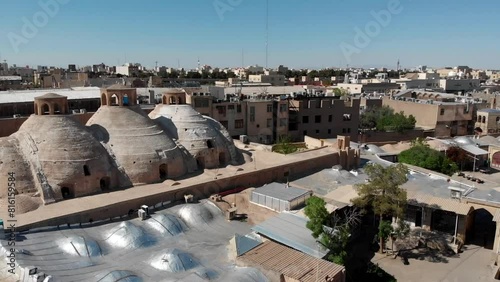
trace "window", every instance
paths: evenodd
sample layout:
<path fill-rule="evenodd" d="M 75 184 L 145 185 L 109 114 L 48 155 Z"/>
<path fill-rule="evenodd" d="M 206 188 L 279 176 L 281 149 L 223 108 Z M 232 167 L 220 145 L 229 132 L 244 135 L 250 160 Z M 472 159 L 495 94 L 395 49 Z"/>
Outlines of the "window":
<path fill-rule="evenodd" d="M 267 127 L 270 128 L 272 127 L 272 119 L 267 119 Z"/>
<path fill-rule="evenodd" d="M 303 133 L 304 136 L 308 135 L 307 134 L 307 130 L 304 130 Z"/>
<path fill-rule="evenodd" d="M 309 116 L 303 116 L 302 119 L 302 123 L 309 123 Z"/>
<path fill-rule="evenodd" d="M 347 128 L 347 133 L 350 133 L 351 132 L 351 128 Z"/>
<path fill-rule="evenodd" d="M 350 121 L 351 119 L 351 115 L 349 114 L 344 114 L 343 116 L 343 120 L 346 121 Z"/>
<path fill-rule="evenodd" d="M 194 102 L 195 108 L 205 108 L 209 107 L 209 100 L 204 98 L 198 98 L 194 100 Z"/>
<path fill-rule="evenodd" d="M 328 134 L 331 134 L 331 129 L 328 129 Z"/>
<path fill-rule="evenodd" d="M 342 133 L 346 133 L 347 129 L 346 131 L 346 128 L 343 128 L 342 131 Z"/>
<path fill-rule="evenodd" d="M 268 113 L 272 112 L 272 104 L 267 104 L 267 111 Z"/>
<path fill-rule="evenodd" d="M 228 105 L 228 110 L 234 110 L 234 105 Z"/>
<path fill-rule="evenodd" d="M 237 112 L 240 113 L 242 112 L 242 108 L 241 105 L 238 104 L 237 107 Z"/>
<path fill-rule="evenodd" d="M 331 116 L 330 114 L 328 117 L 328 122 L 332 122 L 333 118 L 332 114 Z"/>
<path fill-rule="evenodd" d="M 225 116 L 226 114 L 226 107 L 224 106 L 216 106 L 216 108 L 219 114 Z"/>
<path fill-rule="evenodd" d="M 315 123 L 321 123 L 321 115 L 316 115 L 315 118 Z"/>
<path fill-rule="evenodd" d="M 84 174 L 85 176 L 89 176 L 91 175 L 89 169 L 87 165 L 85 165 L 83 166 Z"/>
<path fill-rule="evenodd" d="M 287 110 L 287 105 L 285 104 L 280 104 L 280 108 L 279 111 L 282 112 L 286 112 Z"/>
<path fill-rule="evenodd" d="M 244 120 L 242 119 L 237 119 L 239 120 L 235 120 L 235 128 L 240 129 L 238 128 L 243 128 L 244 126 Z"/>
<path fill-rule="evenodd" d="M 482 118 L 481 120 L 481 116 L 479 116 L 478 115 L 477 122 L 481 122 Z"/>
<path fill-rule="evenodd" d="M 255 106 L 251 106 L 250 109 L 250 122 L 255 122 Z"/>
<path fill-rule="evenodd" d="M 280 118 L 279 121 L 279 126 L 282 127 L 287 126 L 287 119 L 285 118 Z"/>
<path fill-rule="evenodd" d="M 320 133 L 320 130 L 317 130 L 315 131 L 317 135 L 318 134 Z"/>
<path fill-rule="evenodd" d="M 441 109 L 440 111 L 440 115 L 444 115 L 445 109 Z"/>
<path fill-rule="evenodd" d="M 498 123 L 500 121 L 500 117 L 496 117 L 496 122 Z"/>
<path fill-rule="evenodd" d="M 214 147 L 213 142 L 212 140 L 207 140 L 206 143 L 208 148 L 213 148 Z"/>

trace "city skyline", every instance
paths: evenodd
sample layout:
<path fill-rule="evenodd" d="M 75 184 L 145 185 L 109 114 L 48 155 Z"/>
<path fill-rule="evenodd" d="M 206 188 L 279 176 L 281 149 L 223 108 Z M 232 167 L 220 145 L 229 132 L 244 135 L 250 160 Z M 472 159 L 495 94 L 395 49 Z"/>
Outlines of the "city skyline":
<path fill-rule="evenodd" d="M 266 19 L 266 1 L 228 0 L 172 2 L 151 1 L 140 3 L 133 1 L 105 1 L 40 0 L 35 2 L 8 2 L 1 4 L 7 12 L 0 20 L 0 51 L 1 59 L 20 66 L 52 65 L 63 66 L 74 64 L 81 66 L 102 63 L 113 65 L 137 62 L 149 67 L 160 65 L 175 67 L 195 68 L 198 63 L 221 67 L 233 67 L 255 65 L 266 66 L 266 26 L 268 26 L 268 67 L 276 67 L 281 64 L 294 68 L 320 68 L 352 66 L 357 67 L 382 67 L 395 68 L 399 58 L 403 67 L 410 68 L 419 65 L 438 67 L 468 65 L 475 68 L 498 69 L 497 61 L 500 57 L 495 50 L 494 28 L 500 21 L 493 16 L 500 4 L 489 0 L 480 7 L 472 1 L 456 1 L 453 7 L 441 2 L 403 0 L 350 2 L 346 1 L 281 1 L 269 0 L 268 23 Z"/>

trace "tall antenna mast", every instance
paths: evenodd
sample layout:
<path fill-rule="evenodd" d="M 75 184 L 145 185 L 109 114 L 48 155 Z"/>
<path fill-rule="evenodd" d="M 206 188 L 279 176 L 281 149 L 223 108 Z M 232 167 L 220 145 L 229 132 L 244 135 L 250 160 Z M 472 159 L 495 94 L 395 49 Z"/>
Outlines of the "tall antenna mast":
<path fill-rule="evenodd" d="M 269 2 L 270 1 L 266 0 L 266 70 L 268 67 L 268 47 L 269 23 Z"/>

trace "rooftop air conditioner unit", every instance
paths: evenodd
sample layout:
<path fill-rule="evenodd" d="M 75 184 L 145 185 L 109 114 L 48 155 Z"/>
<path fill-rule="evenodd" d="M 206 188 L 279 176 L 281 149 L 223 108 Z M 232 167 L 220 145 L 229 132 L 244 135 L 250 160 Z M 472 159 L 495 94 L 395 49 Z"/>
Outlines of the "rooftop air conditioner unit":
<path fill-rule="evenodd" d="M 458 188 L 454 187 L 450 187 L 448 188 L 451 192 L 451 198 L 454 199 L 461 199 L 462 197 L 463 191 L 464 193 L 463 189 Z"/>
<path fill-rule="evenodd" d="M 14 113 L 13 118 L 19 118 L 22 116 L 19 114 L 15 114 Z"/>
<path fill-rule="evenodd" d="M 80 109 L 80 113 L 85 114 L 83 113 L 87 113 L 86 109 Z"/>
<path fill-rule="evenodd" d="M 142 209 L 139 209 L 138 212 L 138 217 L 142 220 L 146 220 L 148 216 L 147 215 L 146 211 Z"/>
<path fill-rule="evenodd" d="M 148 217 L 150 214 L 149 207 L 146 205 L 142 205 L 140 209 L 144 211 Z"/>

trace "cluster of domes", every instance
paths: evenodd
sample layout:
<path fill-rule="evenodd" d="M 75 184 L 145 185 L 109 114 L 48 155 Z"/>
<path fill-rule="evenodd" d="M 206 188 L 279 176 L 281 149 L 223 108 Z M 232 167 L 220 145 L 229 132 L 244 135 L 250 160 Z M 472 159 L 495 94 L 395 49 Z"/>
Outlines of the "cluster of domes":
<path fill-rule="evenodd" d="M 185 104 L 185 93 L 179 89 L 165 93 L 162 101 L 148 117 L 137 104 L 136 90 L 122 85 L 116 85 L 102 90 L 101 107 L 89 120 L 86 127 L 69 114 L 67 98 L 56 94 L 48 94 L 35 98 L 35 113 L 24 122 L 19 131 L 8 137 L 0 138 L 0 178 L 7 184 L 9 171 L 15 173 L 17 194 L 24 194 L 26 199 L 19 204 L 23 213 L 37 208 L 42 202 L 49 203 L 67 198 L 83 196 L 119 187 L 127 187 L 138 184 L 159 182 L 169 178 L 176 178 L 198 169 L 213 168 L 234 163 L 238 158 L 238 153 L 229 135 L 220 123 L 197 113 L 191 106 Z M 0 190 L 0 202 L 7 200 L 8 190 Z"/>

